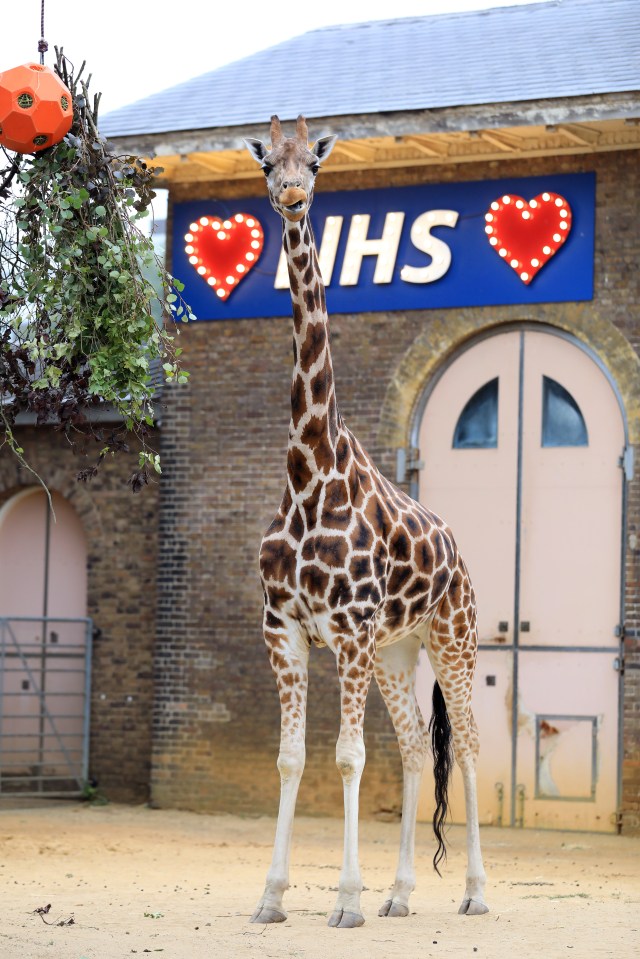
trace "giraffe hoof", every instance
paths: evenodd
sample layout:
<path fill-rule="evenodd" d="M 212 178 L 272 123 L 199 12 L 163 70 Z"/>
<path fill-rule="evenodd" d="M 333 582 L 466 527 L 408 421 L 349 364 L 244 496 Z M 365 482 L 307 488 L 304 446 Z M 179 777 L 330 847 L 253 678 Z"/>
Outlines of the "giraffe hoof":
<path fill-rule="evenodd" d="M 358 913 L 345 911 L 337 908 L 332 914 L 328 921 L 329 927 L 344 928 L 355 928 L 363 925 L 365 921 L 364 917 Z"/>
<path fill-rule="evenodd" d="M 406 917 L 409 913 L 409 906 L 392 900 L 386 900 L 378 911 L 378 916 L 383 917 Z"/>
<path fill-rule="evenodd" d="M 489 906 L 481 900 L 473 898 L 465 898 L 462 903 L 458 911 L 459 914 L 469 916 L 486 914 L 489 910 Z"/>
<path fill-rule="evenodd" d="M 256 923 L 267 924 L 284 922 L 288 918 L 286 913 L 272 907 L 258 906 L 250 920 L 251 923 Z"/>

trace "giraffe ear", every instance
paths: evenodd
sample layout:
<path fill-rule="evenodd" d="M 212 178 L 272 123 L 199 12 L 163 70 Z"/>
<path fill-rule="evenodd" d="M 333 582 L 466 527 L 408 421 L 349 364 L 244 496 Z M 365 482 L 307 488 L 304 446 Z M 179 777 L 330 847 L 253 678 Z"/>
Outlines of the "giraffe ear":
<path fill-rule="evenodd" d="M 260 140 L 252 138 L 244 138 L 245 145 L 256 161 L 261 165 L 268 152 L 266 145 Z"/>
<path fill-rule="evenodd" d="M 317 156 L 319 162 L 323 162 L 330 154 L 337 140 L 337 135 L 331 135 L 319 139 L 312 148 L 312 152 Z"/>

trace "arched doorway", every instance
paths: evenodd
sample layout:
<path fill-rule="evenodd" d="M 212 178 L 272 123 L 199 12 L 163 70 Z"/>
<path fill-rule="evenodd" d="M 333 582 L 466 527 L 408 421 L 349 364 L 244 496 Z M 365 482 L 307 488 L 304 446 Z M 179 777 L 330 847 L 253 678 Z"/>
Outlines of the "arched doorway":
<path fill-rule="evenodd" d="M 482 822 L 610 831 L 615 829 L 619 757 L 619 678 L 615 669 L 621 601 L 621 543 L 623 476 L 620 466 L 625 446 L 624 422 L 614 388 L 595 360 L 570 337 L 536 329 L 512 329 L 478 340 L 453 360 L 430 392 L 419 427 L 419 446 L 425 465 L 420 478 L 419 499 L 450 523 L 471 572 L 478 599 L 480 644 L 473 707 L 480 731 L 479 801 Z M 461 783 L 455 789 L 453 818 L 464 819 Z M 431 680 L 426 660 L 420 667 L 421 695 L 426 696 Z M 427 812 L 429 784 L 425 784 L 423 809 Z"/>
<path fill-rule="evenodd" d="M 76 792 L 86 781 L 88 737 L 90 623 L 86 616 L 87 590 L 86 541 L 82 523 L 72 507 L 59 493 L 52 493 L 53 515 L 46 494 L 40 487 L 29 487 L 12 496 L 0 510 L 0 793 L 49 794 Z"/>

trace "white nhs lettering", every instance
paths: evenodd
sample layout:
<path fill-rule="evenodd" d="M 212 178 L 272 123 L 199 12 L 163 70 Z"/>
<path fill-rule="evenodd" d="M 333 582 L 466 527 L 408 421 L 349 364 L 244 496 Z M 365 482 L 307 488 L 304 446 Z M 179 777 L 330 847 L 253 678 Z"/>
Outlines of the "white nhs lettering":
<path fill-rule="evenodd" d="M 392 282 L 405 216 L 404 212 L 391 212 L 386 214 L 382 235 L 378 238 L 369 238 L 370 215 L 366 214 L 355 214 L 351 219 L 339 282 L 339 286 L 352 286 L 358 283 L 363 257 L 374 255 L 377 259 L 373 279 L 374 285 Z M 434 282 L 446 274 L 451 264 L 451 251 L 447 243 L 431 234 L 431 229 L 436 226 L 456 227 L 459 216 L 456 210 L 430 210 L 422 213 L 413 222 L 410 229 L 410 239 L 414 247 L 429 257 L 431 262 L 419 267 L 403 265 L 400 270 L 400 278 L 406 283 L 423 284 Z M 326 287 L 331 284 L 344 220 L 343 216 L 330 216 L 326 219 L 318 254 L 320 268 Z M 281 250 L 274 285 L 274 289 L 287 289 L 289 284 L 285 252 Z"/>

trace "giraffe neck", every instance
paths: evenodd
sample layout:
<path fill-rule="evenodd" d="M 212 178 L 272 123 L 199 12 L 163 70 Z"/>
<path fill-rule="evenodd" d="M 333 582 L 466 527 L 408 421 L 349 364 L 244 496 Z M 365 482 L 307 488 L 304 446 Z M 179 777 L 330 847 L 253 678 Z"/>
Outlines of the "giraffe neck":
<path fill-rule="evenodd" d="M 324 285 L 321 277 L 310 220 L 306 217 L 298 223 L 284 222 L 283 241 L 287 258 L 293 309 L 294 343 L 294 363 L 291 398 L 292 409 L 289 436 L 289 474 L 295 491 L 300 492 L 321 474 L 327 475 L 334 464 L 339 417 L 335 395 Z M 297 470 L 302 473 L 297 479 L 291 475 Z"/>

